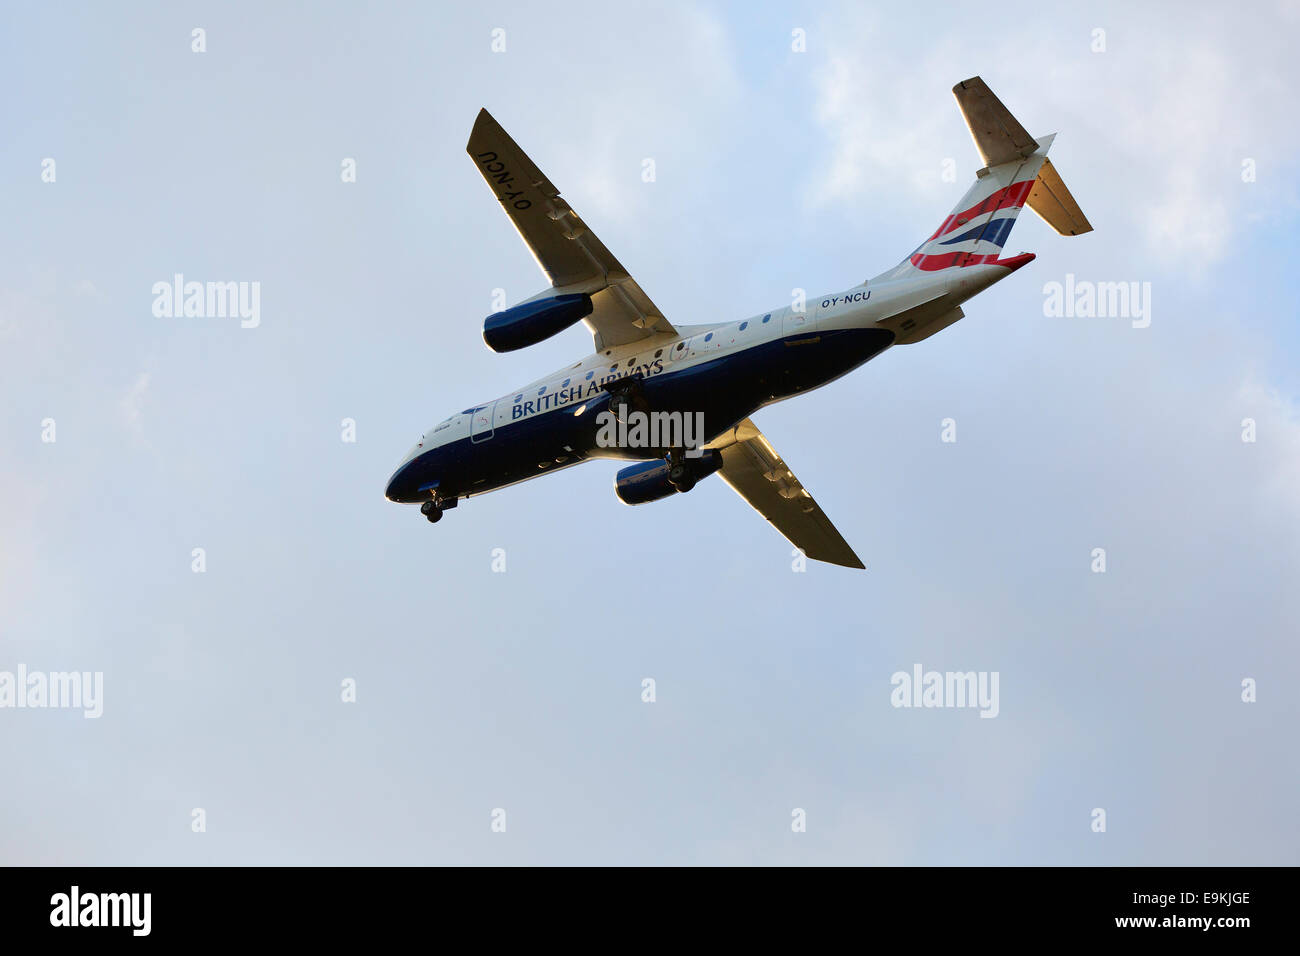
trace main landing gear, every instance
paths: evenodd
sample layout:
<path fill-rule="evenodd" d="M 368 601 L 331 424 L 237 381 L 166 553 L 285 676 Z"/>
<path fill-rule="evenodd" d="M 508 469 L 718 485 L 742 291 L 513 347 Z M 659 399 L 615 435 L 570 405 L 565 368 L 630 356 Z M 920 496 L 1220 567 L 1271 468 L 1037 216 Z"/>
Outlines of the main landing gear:
<path fill-rule="evenodd" d="M 605 386 L 610 395 L 609 410 L 613 412 L 617 421 L 627 424 L 633 412 L 648 413 L 649 404 L 644 393 L 641 377 L 633 376 Z"/>
<path fill-rule="evenodd" d="M 697 481 L 696 476 L 685 460 L 683 450 L 678 447 L 670 451 L 668 458 L 669 469 L 668 474 L 668 482 L 680 493 L 686 493 L 693 489 Z"/>

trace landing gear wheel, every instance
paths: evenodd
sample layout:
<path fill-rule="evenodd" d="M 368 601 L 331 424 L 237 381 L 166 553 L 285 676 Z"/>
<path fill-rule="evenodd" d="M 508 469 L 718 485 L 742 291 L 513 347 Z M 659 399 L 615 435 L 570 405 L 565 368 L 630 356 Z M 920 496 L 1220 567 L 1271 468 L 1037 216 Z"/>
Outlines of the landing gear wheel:
<path fill-rule="evenodd" d="M 421 504 L 421 512 L 427 519 L 431 523 L 435 523 L 442 518 L 442 510 L 435 500 L 428 500 Z"/>
<path fill-rule="evenodd" d="M 689 467 L 684 461 L 679 460 L 670 464 L 668 475 L 668 482 L 680 493 L 686 493 L 693 489 L 697 480 Z"/>
<path fill-rule="evenodd" d="M 614 411 L 616 420 L 623 424 L 628 424 L 630 420 L 630 414 L 636 409 L 628 395 L 617 395 L 611 404 Z"/>

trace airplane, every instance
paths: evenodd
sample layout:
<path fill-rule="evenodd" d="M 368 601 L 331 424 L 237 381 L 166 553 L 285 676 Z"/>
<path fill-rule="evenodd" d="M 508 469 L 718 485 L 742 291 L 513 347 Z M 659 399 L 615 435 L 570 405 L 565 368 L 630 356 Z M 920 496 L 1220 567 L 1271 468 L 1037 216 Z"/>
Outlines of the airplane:
<path fill-rule="evenodd" d="M 962 303 L 1035 259 L 1029 252 L 1002 259 L 1002 249 L 1022 207 L 1027 205 L 1061 235 L 1080 235 L 1093 229 L 1047 156 L 1056 134 L 1032 138 L 978 76 L 956 84 L 953 93 L 984 164 L 969 189 L 932 235 L 894 267 L 846 290 L 722 324 L 674 326 L 486 109 L 479 112 L 467 145 L 467 151 L 551 284 L 549 289 L 486 318 L 482 338 L 498 354 L 531 346 L 582 321 L 594 338 L 594 351 L 574 364 L 493 400 L 473 405 L 431 427 L 407 453 L 386 486 L 388 500 L 417 504 L 429 522 L 436 522 L 460 501 L 597 458 L 635 462 L 617 472 L 614 492 L 625 504 L 641 504 L 684 493 L 715 472 L 808 558 L 860 570 L 866 567 L 751 418 L 760 408 L 827 385 L 893 346 L 920 342 L 963 318 Z"/>

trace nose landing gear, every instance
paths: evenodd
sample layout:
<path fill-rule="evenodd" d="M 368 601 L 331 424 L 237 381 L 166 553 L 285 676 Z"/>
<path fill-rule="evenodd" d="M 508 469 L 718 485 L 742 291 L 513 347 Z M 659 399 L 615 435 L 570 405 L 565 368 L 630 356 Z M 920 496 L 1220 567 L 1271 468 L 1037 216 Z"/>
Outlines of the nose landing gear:
<path fill-rule="evenodd" d="M 436 523 L 441 519 L 445 511 L 456 507 L 460 497 L 449 494 L 445 496 L 436 495 L 421 503 L 420 511 L 430 523 Z"/>

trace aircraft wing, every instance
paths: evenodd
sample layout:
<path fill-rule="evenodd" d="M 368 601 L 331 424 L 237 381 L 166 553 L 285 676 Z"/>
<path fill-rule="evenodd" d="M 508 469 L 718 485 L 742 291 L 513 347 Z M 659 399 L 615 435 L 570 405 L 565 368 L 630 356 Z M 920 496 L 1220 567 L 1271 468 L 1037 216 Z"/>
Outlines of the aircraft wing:
<path fill-rule="evenodd" d="M 723 463 L 719 475 L 743 498 L 783 535 L 810 558 L 846 567 L 861 569 L 865 566 L 765 437 L 748 418 L 706 446 L 721 452 Z"/>
<path fill-rule="evenodd" d="M 485 108 L 478 115 L 466 149 L 549 281 L 557 291 L 590 293 L 594 312 L 582 321 L 594 335 L 596 351 L 659 335 L 676 335 L 676 331 L 629 274 L 561 196 L 559 192 Z"/>

